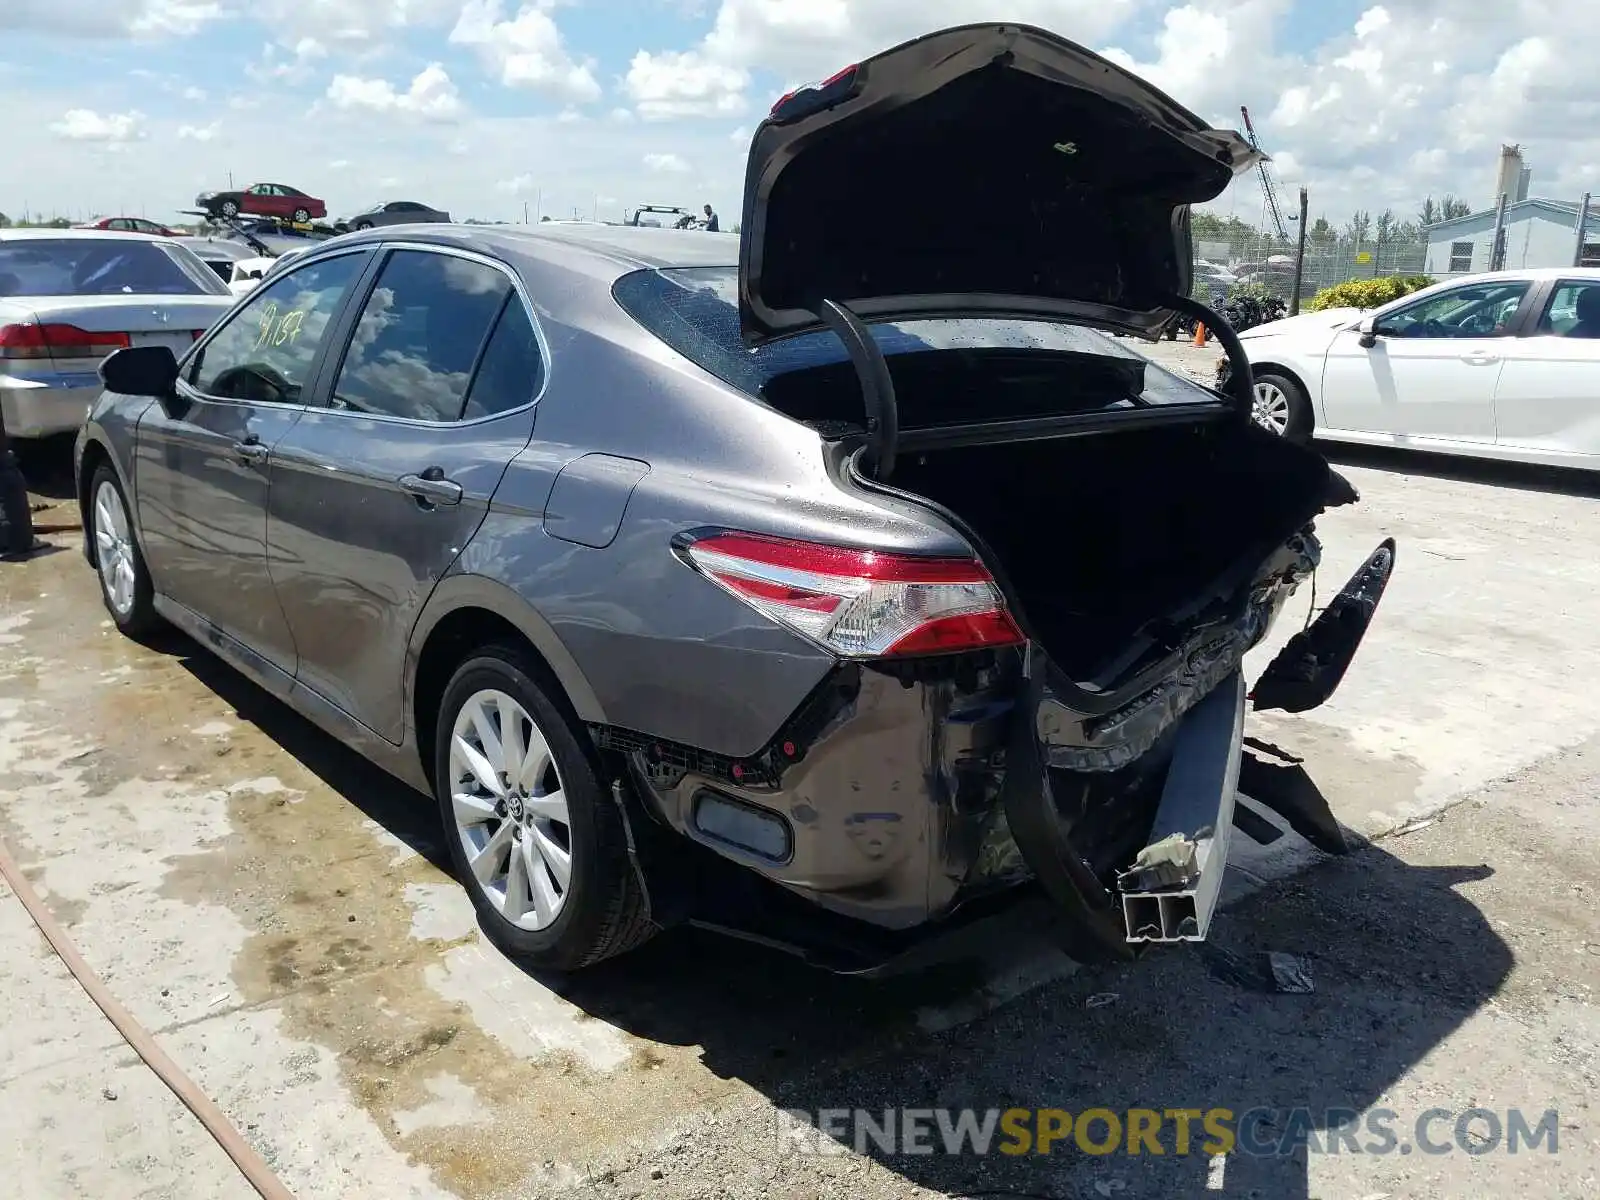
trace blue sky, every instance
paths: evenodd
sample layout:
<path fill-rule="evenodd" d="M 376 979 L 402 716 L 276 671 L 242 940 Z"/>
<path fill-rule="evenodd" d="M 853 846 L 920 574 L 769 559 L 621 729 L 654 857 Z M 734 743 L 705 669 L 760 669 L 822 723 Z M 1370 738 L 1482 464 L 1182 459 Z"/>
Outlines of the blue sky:
<path fill-rule="evenodd" d="M 142 0 L 5 0 L 0 5 L 0 110 L 13 115 L 0 185 L 0 212 L 55 211 L 75 217 L 123 210 L 172 217 L 201 190 L 265 178 L 322 195 L 337 213 L 384 196 L 425 199 L 461 215 L 520 220 L 525 205 L 558 215 L 616 214 L 636 203 L 713 204 L 729 219 L 738 212 L 747 134 L 777 93 L 913 35 L 964 21 L 1007 18 L 1044 24 L 1146 75 L 1207 118 L 1236 126 L 1239 105 L 1248 103 L 1285 187 L 1310 186 L 1313 210 L 1341 221 L 1353 208 L 1414 210 L 1425 194 L 1460 193 L 1481 207 L 1501 140 L 1526 143 L 1537 194 L 1572 196 L 1595 180 L 1595 82 L 1578 65 L 1600 49 L 1600 15 L 1547 0 L 1472 6 L 1441 0 L 1189 0 L 1015 0 L 998 7 L 974 0 Z M 1259 193 L 1247 178 L 1216 206 L 1248 217 L 1259 213 Z"/>

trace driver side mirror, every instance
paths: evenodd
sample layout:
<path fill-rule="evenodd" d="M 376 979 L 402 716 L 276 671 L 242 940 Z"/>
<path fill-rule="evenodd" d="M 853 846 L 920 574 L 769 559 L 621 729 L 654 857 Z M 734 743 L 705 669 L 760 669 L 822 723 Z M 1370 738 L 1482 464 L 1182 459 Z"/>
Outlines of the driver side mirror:
<path fill-rule="evenodd" d="M 1357 327 L 1359 338 L 1359 344 L 1364 348 L 1371 348 L 1375 346 L 1380 332 L 1377 328 L 1375 317 L 1370 315 L 1361 319 Z"/>
<path fill-rule="evenodd" d="M 113 352 L 102 361 L 98 369 L 100 379 L 107 390 L 124 395 L 157 398 L 170 415 L 177 402 L 176 383 L 178 376 L 178 363 L 171 348 L 163 345 L 124 347 Z"/>

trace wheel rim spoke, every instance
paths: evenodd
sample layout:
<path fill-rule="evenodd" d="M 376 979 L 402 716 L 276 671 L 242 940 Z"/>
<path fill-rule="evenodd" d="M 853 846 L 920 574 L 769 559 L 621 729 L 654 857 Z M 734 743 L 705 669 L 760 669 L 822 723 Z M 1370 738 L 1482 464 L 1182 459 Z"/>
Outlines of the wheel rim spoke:
<path fill-rule="evenodd" d="M 528 903 L 539 926 L 546 925 L 553 921 L 560 908 L 560 899 L 550 885 L 545 865 L 532 839 L 525 838 L 520 848 L 520 856 L 523 860 L 523 873 L 528 891 Z"/>
<path fill-rule="evenodd" d="M 550 875 L 563 892 L 570 886 L 571 870 L 571 854 L 564 848 L 560 846 L 536 823 L 530 823 L 528 843 L 532 845 L 548 870 Z"/>
<path fill-rule="evenodd" d="M 458 732 L 453 740 L 452 746 L 454 754 L 461 760 L 461 765 L 481 787 L 491 795 L 498 797 L 503 795 L 504 790 L 497 772 L 488 758 Z"/>
<path fill-rule="evenodd" d="M 484 702 L 473 703 L 470 709 L 471 724 L 482 748 L 481 756 L 489 778 L 494 780 L 493 788 L 500 788 L 499 775 L 504 763 L 504 752 L 499 734 Z"/>
<path fill-rule="evenodd" d="M 498 816 L 494 800 L 458 790 L 452 796 L 454 813 L 458 824 L 465 828 L 469 828 L 479 826 Z"/>
<path fill-rule="evenodd" d="M 542 781 L 551 768 L 552 761 L 547 742 L 538 728 L 530 725 L 528 739 L 520 763 L 515 772 L 514 781 L 526 791 L 535 791 L 540 789 Z M 560 819 L 565 820 L 564 803 Z"/>
<path fill-rule="evenodd" d="M 508 854 L 513 845 L 513 831 L 516 825 L 505 820 L 471 861 L 470 866 L 474 875 L 480 883 L 486 886 L 492 885 L 498 877 L 506 872 Z"/>
<path fill-rule="evenodd" d="M 508 920 L 519 922 L 530 908 L 536 907 L 531 894 L 527 842 L 513 843 L 507 866 L 504 903 L 501 910 Z"/>
<path fill-rule="evenodd" d="M 523 802 L 524 807 L 532 816 L 565 825 L 569 823 L 568 807 L 564 793 L 558 790 L 543 795 L 526 797 Z"/>

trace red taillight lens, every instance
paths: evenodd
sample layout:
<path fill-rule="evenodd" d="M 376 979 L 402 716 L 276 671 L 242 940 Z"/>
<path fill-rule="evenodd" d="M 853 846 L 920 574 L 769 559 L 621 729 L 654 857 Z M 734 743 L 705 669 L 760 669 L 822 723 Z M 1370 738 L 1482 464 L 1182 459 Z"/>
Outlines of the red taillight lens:
<path fill-rule="evenodd" d="M 205 334 L 206 330 L 202 329 L 199 329 L 191 331 L 192 336 L 192 340 L 198 341 Z"/>
<path fill-rule="evenodd" d="M 1023 638 L 988 571 L 975 559 L 900 555 L 739 533 L 713 535 L 690 543 L 685 552 L 689 562 L 710 580 L 780 624 L 824 644 L 842 656 L 865 658 L 943 653 L 1019 643 Z"/>
<path fill-rule="evenodd" d="M 127 333 L 90 332 L 69 324 L 15 324 L 0 326 L 0 358 L 17 359 L 76 358 L 102 357 L 131 344 Z"/>

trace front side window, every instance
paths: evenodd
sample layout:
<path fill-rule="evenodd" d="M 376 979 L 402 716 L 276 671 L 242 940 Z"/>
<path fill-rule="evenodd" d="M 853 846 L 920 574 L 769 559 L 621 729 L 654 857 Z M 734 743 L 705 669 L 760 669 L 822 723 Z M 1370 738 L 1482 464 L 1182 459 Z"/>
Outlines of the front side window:
<path fill-rule="evenodd" d="M 365 262 L 364 254 L 347 254 L 317 262 L 287 274 L 258 290 L 199 352 L 189 373 L 189 381 L 205 395 L 251 402 L 299 404 L 328 326 Z"/>
<path fill-rule="evenodd" d="M 1563 281 L 1555 289 L 1537 328 L 1540 333 L 1572 338 L 1587 339 L 1600 338 L 1600 282 L 1574 281 Z"/>
<path fill-rule="evenodd" d="M 461 418 L 468 390 L 493 326 L 513 288 L 508 276 L 497 268 L 451 254 L 400 249 L 390 253 L 363 308 L 329 398 L 331 408 L 434 422 L 453 422 Z"/>
<path fill-rule="evenodd" d="M 1530 286 L 1525 279 L 1482 283 L 1455 288 L 1399 308 L 1387 314 L 1376 323 L 1375 331 L 1385 336 L 1404 338 L 1475 338 L 1501 335 L 1516 313 Z"/>

